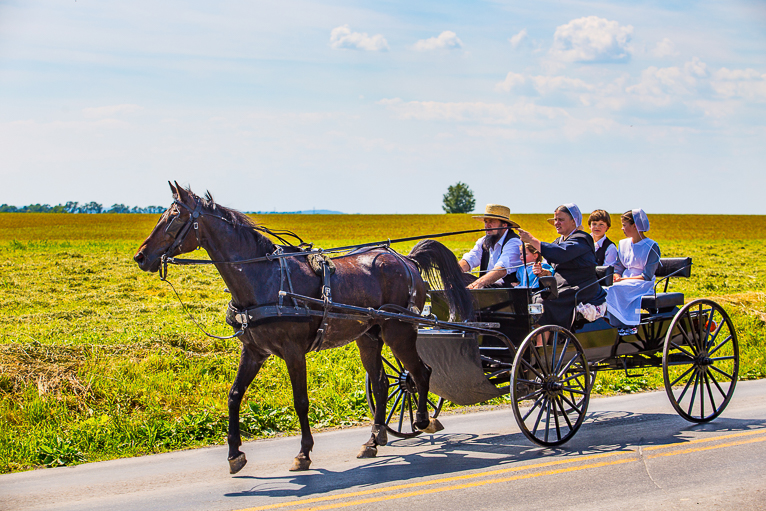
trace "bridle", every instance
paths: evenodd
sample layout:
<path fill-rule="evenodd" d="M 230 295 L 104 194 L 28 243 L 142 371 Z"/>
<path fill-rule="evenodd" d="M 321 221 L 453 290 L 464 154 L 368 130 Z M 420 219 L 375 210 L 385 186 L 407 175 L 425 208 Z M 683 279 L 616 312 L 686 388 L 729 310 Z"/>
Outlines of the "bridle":
<path fill-rule="evenodd" d="M 168 263 L 179 264 L 239 264 L 253 262 L 270 261 L 274 259 L 270 253 L 266 256 L 252 259 L 237 261 L 182 260 L 174 260 L 172 254 L 184 243 L 190 232 L 194 231 L 197 243 L 195 249 L 201 249 L 201 238 L 198 219 L 203 217 L 203 204 L 201 198 L 194 196 L 195 202 L 194 208 L 187 205 L 174 195 L 173 200 L 178 212 L 172 216 L 164 232 L 174 238 L 173 242 L 161 256 L 161 265 L 159 271 L 160 280 L 166 280 Z M 281 236 L 287 236 L 295 238 L 299 242 L 298 249 L 307 248 L 311 251 L 311 245 L 306 243 L 298 236 L 290 231 L 284 230 L 274 231 L 262 226 L 252 226 L 255 230 L 272 236 L 286 246 L 296 247 Z M 206 211 L 204 216 L 215 218 L 234 226 L 232 221 L 218 214 Z M 189 211 L 189 218 L 181 224 L 181 207 Z"/>

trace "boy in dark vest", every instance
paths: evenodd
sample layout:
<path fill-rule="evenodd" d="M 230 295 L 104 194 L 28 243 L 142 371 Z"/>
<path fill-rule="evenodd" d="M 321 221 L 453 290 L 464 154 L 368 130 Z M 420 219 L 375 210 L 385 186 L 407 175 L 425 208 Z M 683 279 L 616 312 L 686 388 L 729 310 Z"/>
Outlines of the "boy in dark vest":
<path fill-rule="evenodd" d="M 606 237 L 606 233 L 611 226 L 611 219 L 609 213 L 604 210 L 595 210 L 590 215 L 588 221 L 595 247 L 596 255 L 596 261 L 598 266 L 614 266 L 616 259 L 617 261 L 618 251 L 616 245 L 610 239 Z"/>
<path fill-rule="evenodd" d="M 512 230 L 520 226 L 510 220 L 510 209 L 505 206 L 494 204 L 487 204 L 484 215 L 473 216 L 474 219 L 483 220 L 486 229 L 490 229 L 485 236 L 479 239 L 472 250 L 465 254 L 458 263 L 464 272 L 470 272 L 474 268 L 479 268 L 479 277 L 475 278 L 471 275 L 466 273 L 466 281 L 469 289 L 480 289 L 486 287 L 510 287 L 510 280 L 515 280 L 516 269 L 522 266 L 520 254 L 521 241 L 519 236 Z"/>

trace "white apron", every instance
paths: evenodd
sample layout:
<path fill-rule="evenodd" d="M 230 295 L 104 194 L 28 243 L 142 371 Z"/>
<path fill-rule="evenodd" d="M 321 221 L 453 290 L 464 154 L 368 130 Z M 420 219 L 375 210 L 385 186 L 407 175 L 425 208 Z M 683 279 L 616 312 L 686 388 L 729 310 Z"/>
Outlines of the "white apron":
<path fill-rule="evenodd" d="M 622 280 L 605 289 L 607 293 L 607 311 L 626 325 L 636 325 L 640 324 L 641 302 L 641 296 L 652 294 L 655 279 L 653 275 L 651 280 Z M 634 244 L 629 237 L 619 242 L 618 256 L 620 262 L 625 268 L 622 277 L 632 277 L 641 275 L 646 265 L 650 251 L 654 243 L 651 239 L 646 238 Z"/>

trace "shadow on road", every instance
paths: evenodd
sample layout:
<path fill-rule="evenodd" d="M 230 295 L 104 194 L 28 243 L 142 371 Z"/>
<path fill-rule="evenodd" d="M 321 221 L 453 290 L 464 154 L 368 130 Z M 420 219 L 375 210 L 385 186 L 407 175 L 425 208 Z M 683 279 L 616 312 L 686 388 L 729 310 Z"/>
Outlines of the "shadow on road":
<path fill-rule="evenodd" d="M 632 451 L 638 446 L 653 446 L 679 443 L 692 440 L 691 432 L 713 432 L 721 434 L 766 428 L 766 420 L 748 420 L 719 418 L 708 424 L 692 424 L 673 414 L 645 414 L 626 412 L 591 412 L 577 435 L 570 442 L 558 448 L 542 448 L 529 442 L 521 433 L 506 435 L 488 436 L 454 433 L 423 435 L 415 438 L 390 441 L 387 447 L 380 448 L 378 457 L 372 460 L 360 460 L 346 471 L 332 471 L 320 468 L 297 474 L 291 473 L 281 477 L 235 476 L 235 479 L 252 482 L 253 486 L 246 490 L 224 494 L 225 497 L 286 497 L 299 498 L 346 490 L 359 491 L 372 485 L 404 483 L 423 477 L 448 476 L 459 472 L 506 468 L 532 461 L 590 455 L 608 452 Z M 397 454 L 397 450 L 415 448 L 418 452 Z"/>

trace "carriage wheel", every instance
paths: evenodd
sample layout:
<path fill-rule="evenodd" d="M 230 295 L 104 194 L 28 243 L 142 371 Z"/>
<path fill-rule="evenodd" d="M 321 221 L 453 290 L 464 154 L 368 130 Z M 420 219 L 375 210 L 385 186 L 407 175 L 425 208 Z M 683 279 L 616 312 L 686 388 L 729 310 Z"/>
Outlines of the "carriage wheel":
<path fill-rule="evenodd" d="M 665 389 L 672 405 L 680 416 L 691 422 L 706 422 L 718 416 L 728 404 L 733 394 L 738 377 L 739 363 L 739 352 L 736 332 L 729 316 L 721 306 L 709 299 L 699 299 L 686 304 L 673 318 L 666 337 L 663 353 L 663 372 Z"/>
<path fill-rule="evenodd" d="M 532 441 L 543 446 L 556 446 L 567 442 L 577 431 L 585 418 L 590 394 L 592 378 L 582 346 L 573 334 L 566 329 L 556 326 L 544 326 L 535 330 L 527 336 L 519 348 L 513 364 L 513 383 L 511 389 L 513 411 L 521 431 Z M 546 339 L 542 346 L 536 347 L 540 339 Z"/>
<path fill-rule="evenodd" d="M 396 357 L 392 356 L 388 357 L 382 356 L 383 366 L 388 384 L 387 413 L 385 421 L 388 433 L 398 438 L 411 438 L 423 433 L 414 426 L 415 414 L 417 407 L 418 393 L 413 379 L 410 374 Z M 430 417 L 435 418 L 440 414 L 444 399 L 429 393 L 427 409 Z M 376 406 L 369 375 L 365 375 L 365 386 L 367 401 L 374 418 Z"/>

